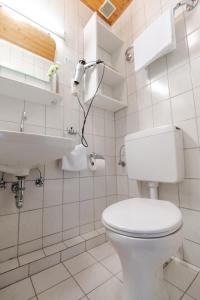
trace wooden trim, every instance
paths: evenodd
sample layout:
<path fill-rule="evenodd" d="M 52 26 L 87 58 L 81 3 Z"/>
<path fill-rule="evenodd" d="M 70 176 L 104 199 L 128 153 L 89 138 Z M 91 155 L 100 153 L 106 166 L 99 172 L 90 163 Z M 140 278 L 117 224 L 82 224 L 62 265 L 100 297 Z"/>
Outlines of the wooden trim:
<path fill-rule="evenodd" d="M 13 13 L 11 14 L 8 9 L 0 5 L 0 38 L 12 43 L 18 46 L 36 54 L 49 60 L 54 61 L 56 48 L 56 44 L 53 38 L 48 34 L 41 30 L 40 30 L 27 22 L 18 20 L 18 19 L 13 17 Z"/>

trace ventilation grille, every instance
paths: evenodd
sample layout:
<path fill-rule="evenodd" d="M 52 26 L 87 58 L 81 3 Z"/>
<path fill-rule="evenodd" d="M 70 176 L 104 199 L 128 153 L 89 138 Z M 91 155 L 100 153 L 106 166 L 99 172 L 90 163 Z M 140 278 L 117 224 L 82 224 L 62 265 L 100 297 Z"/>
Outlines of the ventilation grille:
<path fill-rule="evenodd" d="M 105 0 L 104 2 L 99 9 L 99 12 L 107 19 L 109 19 L 111 15 L 115 12 L 116 8 L 116 6 L 109 0 Z"/>

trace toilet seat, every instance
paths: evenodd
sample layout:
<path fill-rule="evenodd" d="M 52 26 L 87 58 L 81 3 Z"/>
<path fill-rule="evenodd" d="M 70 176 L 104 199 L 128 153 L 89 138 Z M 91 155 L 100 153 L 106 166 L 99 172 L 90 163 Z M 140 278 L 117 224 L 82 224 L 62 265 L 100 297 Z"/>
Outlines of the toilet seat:
<path fill-rule="evenodd" d="M 180 210 L 173 204 L 167 201 L 149 199 L 147 198 L 135 198 L 118 202 L 105 209 L 103 213 L 102 220 L 104 225 L 110 230 L 125 236 L 140 238 L 150 238 L 163 237 L 171 234 L 175 232 L 182 227 L 182 216 Z"/>

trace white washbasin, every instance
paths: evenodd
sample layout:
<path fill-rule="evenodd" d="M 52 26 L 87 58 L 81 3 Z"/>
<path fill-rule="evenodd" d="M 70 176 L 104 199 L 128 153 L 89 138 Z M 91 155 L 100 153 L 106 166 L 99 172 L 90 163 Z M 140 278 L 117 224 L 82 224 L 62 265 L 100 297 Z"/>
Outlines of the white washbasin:
<path fill-rule="evenodd" d="M 42 135 L 29 133 L 0 130 L 0 171 L 11 174 L 17 176 L 27 176 L 32 168 L 33 168 L 40 164 L 44 164 L 57 159 L 61 158 L 68 153 L 73 149 L 75 145 L 75 141 L 70 138 Z"/>

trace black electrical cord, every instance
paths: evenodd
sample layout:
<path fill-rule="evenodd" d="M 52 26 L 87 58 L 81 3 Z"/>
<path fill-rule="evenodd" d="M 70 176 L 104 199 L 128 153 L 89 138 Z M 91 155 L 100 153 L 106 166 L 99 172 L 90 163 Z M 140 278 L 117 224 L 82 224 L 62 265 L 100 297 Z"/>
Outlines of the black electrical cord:
<path fill-rule="evenodd" d="M 86 114 L 86 113 L 82 103 L 81 103 L 80 99 L 78 95 L 76 95 L 76 97 L 81 108 L 83 112 L 84 118 Z"/>
<path fill-rule="evenodd" d="M 93 97 L 92 98 L 88 107 L 87 112 L 85 112 L 84 108 L 78 96 L 77 97 L 79 103 L 83 111 L 84 117 L 83 123 L 81 131 L 81 141 L 82 145 L 86 148 L 88 147 L 88 143 L 85 137 L 85 127 L 87 120 L 88 115 L 91 109 L 93 103 L 100 87 L 104 77 L 105 71 L 105 64 L 102 60 L 101 64 L 103 64 L 103 70 L 101 78 L 99 82 L 96 90 Z"/>

